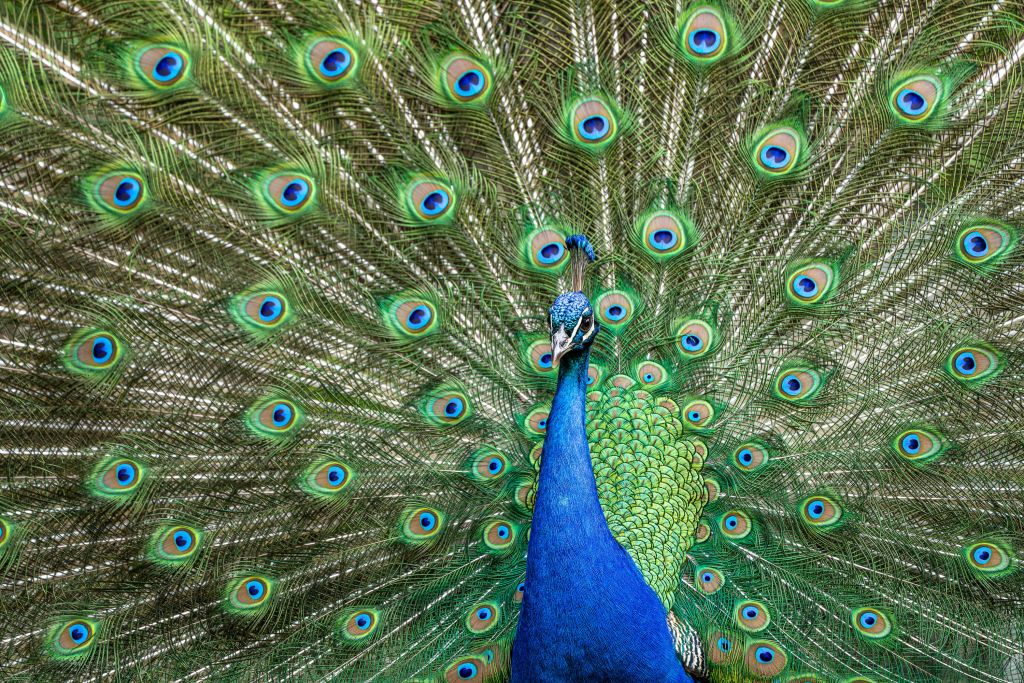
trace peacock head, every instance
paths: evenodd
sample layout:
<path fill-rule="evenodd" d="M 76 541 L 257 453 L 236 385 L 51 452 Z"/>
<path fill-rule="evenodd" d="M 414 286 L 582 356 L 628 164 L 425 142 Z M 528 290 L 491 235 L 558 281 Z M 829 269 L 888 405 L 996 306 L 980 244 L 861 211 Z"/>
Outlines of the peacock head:
<path fill-rule="evenodd" d="M 586 267 L 596 259 L 593 247 L 584 235 L 574 234 L 566 238 L 565 245 L 570 254 L 570 266 L 573 291 L 559 295 L 549 310 L 548 320 L 551 342 L 552 364 L 556 366 L 563 355 L 588 349 L 596 337 L 600 327 L 595 322 L 594 307 L 583 292 Z"/>
<path fill-rule="evenodd" d="M 587 297 L 579 291 L 560 294 L 549 310 L 549 327 L 551 342 L 552 364 L 557 365 L 560 359 L 567 354 L 584 350 L 590 347 L 596 337 L 600 327 L 595 321 L 593 306 Z"/>

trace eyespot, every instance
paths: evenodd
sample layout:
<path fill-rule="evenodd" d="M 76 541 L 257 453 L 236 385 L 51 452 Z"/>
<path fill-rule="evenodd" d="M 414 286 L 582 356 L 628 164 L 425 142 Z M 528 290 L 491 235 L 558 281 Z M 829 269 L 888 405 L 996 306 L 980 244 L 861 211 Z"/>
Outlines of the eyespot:
<path fill-rule="evenodd" d="M 728 33 L 722 16 L 714 9 L 707 7 L 699 7 L 692 11 L 690 17 L 686 20 L 680 33 L 681 48 L 685 56 L 698 63 L 709 63 L 715 61 L 725 54 L 728 44 Z"/>
<path fill-rule="evenodd" d="M 969 227 L 961 231 L 957 240 L 957 254 L 961 260 L 969 264 L 978 265 L 994 262 L 1004 256 L 1013 245 L 1014 235 L 1008 230 L 1000 226 L 983 224 Z"/>
<path fill-rule="evenodd" d="M 103 461 L 92 474 L 93 492 L 102 497 L 123 499 L 135 492 L 145 476 L 145 470 L 135 461 L 125 458 L 113 457 Z"/>
<path fill-rule="evenodd" d="M 407 192 L 407 200 L 410 208 L 419 220 L 433 223 L 441 221 L 452 214 L 455 206 L 455 195 L 451 188 L 435 180 L 424 180 L 412 183 Z"/>
<path fill-rule="evenodd" d="M 530 233 L 522 243 L 522 252 L 527 265 L 534 269 L 549 272 L 557 272 L 569 261 L 569 253 L 565 245 L 565 235 L 563 230 L 547 227 Z"/>
<path fill-rule="evenodd" d="M 467 657 L 457 660 L 449 666 L 445 673 L 445 679 L 446 683 L 482 683 L 486 669 L 486 663 L 481 657 Z"/>
<path fill-rule="evenodd" d="M 647 361 L 640 364 L 636 371 L 637 378 L 644 387 L 651 388 L 655 388 L 664 383 L 667 378 L 667 374 L 664 368 L 659 364 L 651 361 Z"/>
<path fill-rule="evenodd" d="M 742 539 L 748 536 L 752 529 L 752 524 L 749 516 L 742 512 L 737 510 L 733 510 L 726 513 L 719 518 L 719 528 L 722 534 L 727 537 L 734 540 Z"/>
<path fill-rule="evenodd" d="M 56 626 L 51 632 L 49 654 L 58 659 L 77 659 L 88 655 L 94 644 L 99 623 L 86 619 L 74 619 Z"/>
<path fill-rule="evenodd" d="M 305 471 L 300 479 L 300 487 L 308 493 L 326 499 L 332 499 L 352 482 L 352 474 L 349 468 L 341 462 L 333 460 L 328 460 L 316 463 Z"/>
<path fill-rule="evenodd" d="M 496 604 L 490 603 L 480 603 L 472 608 L 467 615 L 466 620 L 466 625 L 468 630 L 475 634 L 485 633 L 491 630 L 497 625 L 500 614 L 500 609 Z"/>
<path fill-rule="evenodd" d="M 820 375 L 812 369 L 796 367 L 780 373 L 775 385 L 775 395 L 784 400 L 794 402 L 802 402 L 813 398 L 820 388 L 821 382 Z"/>
<path fill-rule="evenodd" d="M 897 453 L 908 460 L 921 462 L 932 459 L 939 455 L 944 447 L 943 440 L 938 434 L 922 428 L 915 427 L 902 432 L 893 440 L 893 446 Z"/>
<path fill-rule="evenodd" d="M 550 342 L 541 340 L 533 343 L 527 348 L 527 354 L 531 369 L 538 373 L 547 374 L 553 372 L 554 368 Z"/>
<path fill-rule="evenodd" d="M 516 536 L 516 529 L 511 523 L 500 519 L 485 526 L 483 532 L 483 542 L 490 550 L 501 551 L 508 549 L 514 543 Z"/>
<path fill-rule="evenodd" d="M 744 656 L 744 664 L 747 669 L 756 675 L 765 678 L 770 678 L 779 674 L 786 667 L 787 657 L 779 645 L 766 641 L 756 641 L 747 645 Z"/>
<path fill-rule="evenodd" d="M 566 118 L 569 139 L 573 141 L 578 145 L 593 152 L 598 152 L 603 150 L 617 137 L 618 125 L 616 117 L 608 103 L 602 97 L 592 97 L 578 101 L 569 107 Z"/>
<path fill-rule="evenodd" d="M 455 55 L 449 59 L 442 72 L 441 80 L 444 92 L 457 104 L 467 104 L 471 103 L 480 104 L 486 101 L 490 94 L 492 79 L 490 71 L 480 62 L 465 55 Z"/>
<path fill-rule="evenodd" d="M 742 649 L 737 638 L 733 634 L 716 631 L 709 634 L 705 640 L 709 663 L 715 666 L 727 666 L 737 662 L 742 654 Z"/>
<path fill-rule="evenodd" d="M 1012 555 L 1008 547 L 1001 543 L 993 540 L 986 540 L 973 543 L 966 546 L 963 551 L 963 556 L 969 567 L 982 576 L 993 577 L 1008 573 L 1011 568 Z"/>
<path fill-rule="evenodd" d="M 712 504 L 718 499 L 721 494 L 721 486 L 717 480 L 709 476 L 704 478 L 704 483 L 706 498 L 706 504 Z"/>
<path fill-rule="evenodd" d="M 780 127 L 769 131 L 762 136 L 754 147 L 754 164 L 757 169 L 768 176 L 779 176 L 787 174 L 795 168 L 802 152 L 802 136 L 793 128 Z"/>
<path fill-rule="evenodd" d="M 819 495 L 805 499 L 801 505 L 800 510 L 803 521 L 810 526 L 816 528 L 829 528 L 838 524 L 842 516 L 842 509 L 835 501 L 828 497 Z"/>
<path fill-rule="evenodd" d="M 292 172 L 282 172 L 270 176 L 263 184 L 263 193 L 270 205 L 281 214 L 294 215 L 313 205 L 316 192 L 314 181 L 310 177 Z"/>
<path fill-rule="evenodd" d="M 766 449 L 763 445 L 756 442 L 746 442 L 740 446 L 734 451 L 733 458 L 734 463 L 742 472 L 751 472 L 756 470 L 763 466 L 768 460 L 768 453 Z"/>
<path fill-rule="evenodd" d="M 694 532 L 694 539 L 696 543 L 705 543 L 710 537 L 711 533 L 711 529 L 709 525 L 702 521 L 697 526 Z"/>
<path fill-rule="evenodd" d="M 2 549 L 7 543 L 11 537 L 11 531 L 12 533 L 11 525 L 6 520 L 0 519 L 0 549 Z"/>
<path fill-rule="evenodd" d="M 159 529 L 152 538 L 149 546 L 151 558 L 158 563 L 169 566 L 175 566 L 180 565 L 190 559 L 198 549 L 201 538 L 200 532 L 193 527 L 181 525 L 171 525 Z"/>
<path fill-rule="evenodd" d="M 259 292 L 249 298 L 245 304 L 245 313 L 249 320 L 256 325 L 264 327 L 275 327 L 286 318 L 287 310 L 287 301 L 282 295 L 272 292 Z"/>
<path fill-rule="evenodd" d="M 391 300 L 386 316 L 389 327 L 404 337 L 421 337 L 436 331 L 438 322 L 438 317 L 435 305 L 426 299 L 418 297 L 399 297 Z"/>
<path fill-rule="evenodd" d="M 232 583 L 228 595 L 228 605 L 237 613 L 252 613 L 262 606 L 266 604 L 272 592 L 273 586 L 270 580 L 264 577 L 252 575 L 239 579 Z"/>
<path fill-rule="evenodd" d="M 725 577 L 716 569 L 708 567 L 698 567 L 695 572 L 695 584 L 698 589 L 707 594 L 712 594 L 718 591 L 725 584 Z"/>
<path fill-rule="evenodd" d="M 146 197 L 146 189 L 144 180 L 140 175 L 127 171 L 116 171 L 103 176 L 94 184 L 93 197 L 98 205 L 109 212 L 120 215 L 127 215 L 139 209 Z"/>
<path fill-rule="evenodd" d="M 734 617 L 738 625 L 744 630 L 750 632 L 758 632 L 763 630 L 770 624 L 770 616 L 769 612 L 764 604 L 760 602 L 752 600 L 746 600 L 737 603 L 734 612 Z"/>
<path fill-rule="evenodd" d="M 682 324 L 676 334 L 677 346 L 685 358 L 698 358 L 710 352 L 713 341 L 713 331 L 709 324 L 701 320 L 691 319 Z"/>
<path fill-rule="evenodd" d="M 707 401 L 701 400 L 695 400 L 687 404 L 683 409 L 683 414 L 684 422 L 687 426 L 700 429 L 707 427 L 714 418 L 715 414 L 714 408 Z"/>
<path fill-rule="evenodd" d="M 853 611 L 851 617 L 852 622 L 856 630 L 862 635 L 868 638 L 875 639 L 883 638 L 889 635 L 892 630 L 892 624 L 889 618 L 880 610 L 874 608 L 864 607 Z"/>
<path fill-rule="evenodd" d="M 1000 370 L 998 359 L 994 353 L 980 347 L 972 346 L 957 348 L 950 356 L 947 362 L 947 368 L 952 376 L 966 382 L 974 382 L 992 376 Z"/>
<path fill-rule="evenodd" d="M 813 304 L 821 302 L 833 291 L 835 283 L 835 277 L 833 269 L 825 263 L 813 263 L 802 267 L 792 273 L 787 280 L 787 294 L 791 301 L 798 304 Z"/>
<path fill-rule="evenodd" d="M 677 255 L 685 250 L 689 245 L 688 233 L 692 230 L 692 225 L 686 218 L 671 211 L 658 211 L 648 215 L 640 222 L 638 233 L 641 245 L 650 255 L 659 260 L 664 260 Z"/>
<path fill-rule="evenodd" d="M 526 586 L 525 581 L 521 581 L 517 585 L 515 590 L 513 594 L 513 601 L 518 604 L 521 604 L 524 598 L 525 594 L 525 590 Z"/>
<path fill-rule="evenodd" d="M 367 641 L 378 628 L 381 616 L 378 610 L 368 607 L 355 607 L 347 610 L 340 616 L 337 623 L 339 632 L 343 640 L 351 644 L 358 644 Z"/>
<path fill-rule="evenodd" d="M 892 109 L 898 120 L 909 123 L 916 123 L 924 121 L 933 114 L 942 91 L 940 82 L 936 79 L 930 77 L 918 76 L 902 82 L 892 89 L 890 93 L 890 100 Z"/>
<path fill-rule="evenodd" d="M 278 437 L 291 431 L 301 422 L 303 415 L 299 408 L 293 402 L 283 399 L 276 399 L 258 403 L 251 408 L 247 420 L 247 424 L 256 435 L 267 437 Z"/>
<path fill-rule="evenodd" d="M 67 369 L 77 374 L 97 376 L 108 371 L 121 360 L 123 348 L 117 336 L 109 332 L 94 330 L 86 330 L 74 335 L 67 345 L 64 358 Z"/>
<path fill-rule="evenodd" d="M 548 424 L 549 412 L 548 408 L 536 408 L 527 415 L 525 422 L 527 430 L 533 434 L 543 436 L 546 432 Z"/>
<path fill-rule="evenodd" d="M 590 363 L 588 370 L 587 385 L 589 387 L 598 386 L 603 378 L 603 369 L 598 365 L 594 363 Z"/>
<path fill-rule="evenodd" d="M 163 89 L 179 84 L 189 71 L 190 64 L 189 55 L 179 48 L 163 45 L 154 45 L 144 49 L 138 54 L 135 64 L 137 72 L 148 86 Z"/>
<path fill-rule="evenodd" d="M 514 501 L 521 511 L 526 512 L 532 511 L 535 501 L 533 482 L 528 479 L 523 479 L 515 486 L 514 493 Z"/>
<path fill-rule="evenodd" d="M 403 515 L 402 535 L 405 541 L 409 543 L 420 543 L 432 539 L 438 535 L 444 526 L 445 517 L 439 510 L 427 507 L 418 507 L 406 511 Z"/>
<path fill-rule="evenodd" d="M 625 292 L 615 291 L 604 293 L 598 300 L 597 305 L 598 317 L 601 323 L 607 325 L 610 329 L 615 330 L 625 326 L 630 320 L 633 314 L 634 306 L 632 299 Z"/>
<path fill-rule="evenodd" d="M 350 43 L 337 38 L 327 38 L 317 40 L 311 44 L 306 53 L 306 67 L 309 73 L 322 85 L 331 86 L 340 84 L 347 81 L 351 81 L 358 68 L 358 53 Z"/>
<path fill-rule="evenodd" d="M 470 400 L 462 391 L 454 388 L 440 387 L 425 398 L 423 413 L 429 422 L 442 427 L 455 425 L 465 420 L 472 412 Z"/>
<path fill-rule="evenodd" d="M 493 481 L 501 478 L 508 472 L 508 462 L 505 456 L 495 451 L 488 448 L 478 450 L 474 456 L 470 466 L 470 471 L 471 477 L 479 481 Z"/>

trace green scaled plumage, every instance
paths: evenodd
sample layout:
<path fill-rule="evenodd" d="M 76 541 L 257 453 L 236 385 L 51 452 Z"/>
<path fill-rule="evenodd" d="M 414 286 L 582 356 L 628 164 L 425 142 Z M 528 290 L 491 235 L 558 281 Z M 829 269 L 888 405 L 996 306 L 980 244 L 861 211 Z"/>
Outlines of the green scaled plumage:
<path fill-rule="evenodd" d="M 0 472 L 0 680 L 167 680 L 506 681 L 521 604 L 543 598 L 524 584 L 536 485 L 556 377 L 547 314 L 554 297 L 574 287 L 566 236 L 585 232 L 598 255 L 584 285 L 601 327 L 590 356 L 587 423 L 595 479 L 607 524 L 665 605 L 685 663 L 714 683 L 1019 682 L 1024 674 L 1024 419 L 1024 258 L 1020 240 L 1024 224 L 1024 24 L 1019 5 L 988 0 L 568 1 L 100 0 L 0 2 Z"/>

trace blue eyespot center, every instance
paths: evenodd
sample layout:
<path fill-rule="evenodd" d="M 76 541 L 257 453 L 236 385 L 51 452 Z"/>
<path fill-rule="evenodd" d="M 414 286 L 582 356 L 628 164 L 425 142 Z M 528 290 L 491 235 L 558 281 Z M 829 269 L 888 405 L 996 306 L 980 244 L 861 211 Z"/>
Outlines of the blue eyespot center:
<path fill-rule="evenodd" d="M 730 529 L 735 529 L 738 525 L 738 519 L 735 515 L 731 515 L 725 519 L 725 524 L 726 528 Z"/>
<path fill-rule="evenodd" d="M 738 458 L 741 463 L 745 465 L 749 465 L 753 462 L 753 457 L 752 452 L 748 449 L 743 449 L 739 454 Z"/>
<path fill-rule="evenodd" d="M 474 69 L 465 71 L 456 81 L 455 86 L 455 90 L 457 94 L 463 97 L 471 97 L 480 93 L 483 89 L 486 80 L 480 70 Z"/>
<path fill-rule="evenodd" d="M 69 628 L 69 635 L 72 641 L 76 644 L 82 644 L 88 638 L 88 630 L 83 626 L 79 624 L 75 624 Z"/>
<path fill-rule="evenodd" d="M 577 128 L 580 135 L 587 140 L 598 140 L 604 137 L 609 131 L 609 123 L 607 118 L 602 115 L 593 115 L 585 118 L 578 124 Z"/>
<path fill-rule="evenodd" d="M 253 600 L 257 600 L 262 597 L 265 591 L 265 588 L 262 582 L 257 580 L 252 580 L 246 583 L 245 589 L 247 593 Z"/>
<path fill-rule="evenodd" d="M 420 514 L 419 523 L 422 529 L 429 531 L 435 527 L 436 523 L 436 517 L 431 513 L 425 513 Z"/>
<path fill-rule="evenodd" d="M 688 419 L 693 422 L 696 422 L 700 420 L 701 416 L 700 412 L 696 410 L 692 410 L 688 412 Z"/>
<path fill-rule="evenodd" d="M 502 539 L 508 538 L 510 534 L 510 528 L 505 525 L 500 525 L 497 529 L 497 536 Z"/>
<path fill-rule="evenodd" d="M 424 305 L 417 306 L 409 313 L 407 321 L 409 328 L 416 330 L 420 329 L 429 323 L 432 317 L 431 309 Z"/>
<path fill-rule="evenodd" d="M 719 637 L 716 644 L 719 650 L 723 652 L 728 652 L 731 650 L 732 644 L 730 640 L 724 637 Z"/>
<path fill-rule="evenodd" d="M 463 403 L 461 399 L 452 397 L 446 404 L 444 410 L 446 416 L 451 417 L 455 417 L 462 413 L 463 407 Z"/>
<path fill-rule="evenodd" d="M 902 441 L 902 448 L 906 453 L 915 454 L 920 450 L 920 440 L 917 434 L 912 433 L 905 436 Z"/>
<path fill-rule="evenodd" d="M 717 51 L 721 43 L 721 36 L 717 31 L 706 28 L 701 28 L 690 32 L 688 39 L 688 44 L 691 50 L 700 55 L 708 55 Z"/>
<path fill-rule="evenodd" d="M 471 663 L 462 663 L 458 669 L 458 674 L 461 679 L 465 680 L 473 678 L 477 673 L 477 667 Z"/>
<path fill-rule="evenodd" d="M 701 578 L 702 582 L 707 583 L 708 583 L 712 581 L 714 577 L 713 576 L 710 572 L 706 572 L 702 574 Z"/>
<path fill-rule="evenodd" d="M 955 363 L 956 368 L 962 375 L 970 375 L 974 373 L 976 369 L 976 360 L 974 354 L 971 352 L 963 352 L 957 355 Z"/>
<path fill-rule="evenodd" d="M 821 501 L 812 501 L 808 506 L 808 515 L 813 519 L 819 519 L 824 515 L 825 507 Z"/>
<path fill-rule="evenodd" d="M 430 216 L 436 216 L 446 209 L 449 203 L 449 198 L 446 192 L 439 190 L 435 190 L 427 194 L 421 202 L 421 208 L 424 214 Z"/>
<path fill-rule="evenodd" d="M 870 629 L 877 623 L 878 619 L 877 615 L 872 612 L 865 612 L 860 616 L 859 620 L 862 627 Z"/>
<path fill-rule="evenodd" d="M 802 387 L 802 381 L 794 375 L 787 375 L 782 382 L 782 390 L 788 395 L 795 396 L 800 394 Z"/>
<path fill-rule="evenodd" d="M 180 530 L 174 533 L 173 540 L 174 544 L 181 552 L 189 549 L 193 542 L 191 534 L 184 530 Z"/>
<path fill-rule="evenodd" d="M 489 620 L 492 615 L 490 608 L 481 608 L 477 611 L 476 616 L 479 620 L 484 621 Z"/>
<path fill-rule="evenodd" d="M 285 206 L 291 208 L 300 205 L 309 196 L 310 186 L 306 181 L 301 179 L 294 179 L 285 186 L 281 196 L 281 203 Z"/>
<path fill-rule="evenodd" d="M 120 181 L 115 190 L 114 197 L 114 203 L 120 207 L 126 207 L 132 205 L 138 197 L 141 190 L 141 185 L 135 178 L 125 178 Z"/>
<path fill-rule="evenodd" d="M 815 295 L 818 291 L 818 285 L 812 278 L 805 276 L 799 276 L 793 280 L 793 289 L 796 295 L 802 298 L 809 298 Z"/>
<path fill-rule="evenodd" d="M 988 546 L 978 546 L 973 552 L 972 556 L 977 563 L 981 565 L 987 564 L 991 559 L 993 555 L 991 548 Z"/>
<path fill-rule="evenodd" d="M 345 471 L 342 467 L 335 465 L 328 468 L 327 479 L 330 484 L 335 487 L 341 485 L 345 479 Z"/>
<path fill-rule="evenodd" d="M 547 419 L 542 419 L 537 422 L 538 426 L 541 430 L 546 429 L 547 425 Z"/>
<path fill-rule="evenodd" d="M 183 65 L 183 61 L 180 55 L 173 52 L 169 52 L 157 62 L 152 75 L 155 80 L 162 82 L 170 81 L 177 77 L 181 72 Z"/>
<path fill-rule="evenodd" d="M 910 116 L 918 116 L 924 112 L 927 108 L 927 101 L 921 94 L 910 88 L 903 88 L 897 96 L 897 104 L 901 111 Z"/>
<path fill-rule="evenodd" d="M 688 334 L 682 338 L 682 344 L 684 348 L 689 351 L 698 351 L 703 347 L 704 343 L 700 337 L 694 334 Z"/>
<path fill-rule="evenodd" d="M 333 50 L 326 55 L 321 62 L 319 69 L 324 76 L 331 78 L 336 77 L 344 73 L 350 65 L 352 60 L 351 55 L 348 50 L 339 47 Z"/>
<path fill-rule="evenodd" d="M 539 362 L 540 367 L 544 368 L 548 368 L 552 367 L 553 357 L 551 353 L 546 353 L 541 355 Z"/>
<path fill-rule="evenodd" d="M 989 244 L 987 239 L 978 231 L 973 231 L 964 237 L 963 241 L 964 247 L 968 254 L 974 257 L 981 257 L 985 255 L 989 252 Z"/>
<path fill-rule="evenodd" d="M 103 336 L 99 336 L 94 339 L 92 343 L 91 354 L 93 361 L 97 363 L 104 363 L 110 360 L 113 354 L 113 342 L 109 337 Z"/>
<path fill-rule="evenodd" d="M 759 612 L 758 608 L 751 606 L 749 606 L 744 609 L 743 614 L 746 619 L 750 620 L 754 619 L 758 616 Z"/>
<path fill-rule="evenodd" d="M 537 253 L 538 260 L 543 264 L 551 264 L 557 262 L 562 258 L 565 248 L 560 242 L 549 242 L 541 247 Z"/>
<path fill-rule="evenodd" d="M 790 153 L 785 149 L 777 145 L 767 145 L 762 148 L 760 155 L 761 162 L 767 167 L 773 169 L 779 169 L 784 167 L 789 163 L 790 157 Z"/>
<path fill-rule="evenodd" d="M 588 375 L 586 383 L 588 386 L 594 383 L 594 377 L 589 375 Z"/>
<path fill-rule="evenodd" d="M 678 236 L 675 231 L 664 229 L 659 229 L 651 233 L 648 241 L 652 247 L 660 251 L 665 251 L 674 247 L 678 242 Z"/>
<path fill-rule="evenodd" d="M 368 614 L 359 614 L 355 620 L 355 625 L 362 630 L 366 630 L 370 626 L 371 620 Z"/>
<path fill-rule="evenodd" d="M 115 472 L 116 480 L 123 486 L 128 486 L 136 479 L 136 470 L 131 464 L 123 463 L 118 465 Z"/>
<path fill-rule="evenodd" d="M 279 403 L 274 406 L 272 413 L 272 422 L 275 427 L 284 427 L 292 420 L 293 412 L 290 406 L 283 403 Z"/>
<path fill-rule="evenodd" d="M 770 648 L 761 646 L 757 648 L 755 652 L 755 656 L 758 661 L 765 664 L 770 663 L 775 659 L 775 652 Z"/>
<path fill-rule="evenodd" d="M 649 383 L 654 381 L 654 377 L 653 373 L 649 372 L 648 372 L 644 374 L 643 378 L 645 382 Z"/>
<path fill-rule="evenodd" d="M 626 315 L 626 311 L 624 307 L 618 304 L 614 304 L 608 307 L 605 314 L 608 319 L 615 322 L 623 319 Z"/>
<path fill-rule="evenodd" d="M 273 296 L 268 296 L 262 302 L 259 309 L 259 317 L 262 322 L 272 322 L 278 318 L 283 310 L 283 304 L 280 298 Z"/>
<path fill-rule="evenodd" d="M 488 466 L 488 470 L 493 473 L 497 473 L 503 469 L 503 463 L 499 458 L 495 457 L 489 461 Z"/>

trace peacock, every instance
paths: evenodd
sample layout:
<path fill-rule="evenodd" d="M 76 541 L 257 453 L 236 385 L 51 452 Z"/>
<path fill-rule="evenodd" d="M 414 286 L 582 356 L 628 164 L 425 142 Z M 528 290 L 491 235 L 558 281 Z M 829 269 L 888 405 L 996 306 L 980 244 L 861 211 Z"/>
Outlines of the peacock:
<path fill-rule="evenodd" d="M 1024 134 L 1024 5 L 1004 0 L 0 0 L 0 584 L 0 679 L 7 681 L 172 681 L 837 683 L 1024 682 Z"/>

